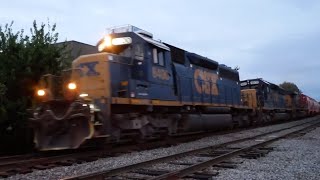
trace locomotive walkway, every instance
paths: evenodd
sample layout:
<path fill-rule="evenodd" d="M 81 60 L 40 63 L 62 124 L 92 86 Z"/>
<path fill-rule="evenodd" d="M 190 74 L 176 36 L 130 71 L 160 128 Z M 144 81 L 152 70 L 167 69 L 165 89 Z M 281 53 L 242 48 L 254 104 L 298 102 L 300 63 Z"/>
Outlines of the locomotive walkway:
<path fill-rule="evenodd" d="M 218 173 L 211 167 L 226 167 L 234 165 L 227 160 L 238 156 L 250 158 L 260 157 L 273 149 L 265 146 L 271 143 L 293 135 L 298 135 L 320 126 L 320 119 L 316 118 L 315 120 L 298 124 L 273 131 L 235 140 L 224 143 L 218 145 L 210 146 L 163 157 L 150 160 L 130 165 L 103 171 L 96 172 L 83 175 L 66 178 L 65 180 L 78 179 L 162 179 L 195 178 L 209 178 L 216 175 Z M 171 167 L 170 170 L 164 170 L 160 167 Z"/>

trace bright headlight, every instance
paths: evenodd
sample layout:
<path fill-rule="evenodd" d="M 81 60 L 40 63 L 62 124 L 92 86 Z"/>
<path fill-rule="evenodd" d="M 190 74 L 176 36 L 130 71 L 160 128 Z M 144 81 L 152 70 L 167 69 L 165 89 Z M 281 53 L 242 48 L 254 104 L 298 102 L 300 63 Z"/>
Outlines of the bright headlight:
<path fill-rule="evenodd" d="M 44 96 L 46 94 L 44 90 L 41 89 L 37 91 L 37 95 L 40 96 Z"/>
<path fill-rule="evenodd" d="M 112 38 L 108 35 L 106 35 L 100 42 L 100 44 L 98 44 L 98 49 L 100 52 L 107 48 L 107 47 L 114 46 L 123 45 L 127 45 L 132 43 L 132 41 L 131 37 L 124 37 Z"/>
<path fill-rule="evenodd" d="M 116 38 L 112 39 L 112 45 L 124 45 L 131 44 L 132 43 L 132 39 L 129 37 L 119 37 L 121 38 Z"/>
<path fill-rule="evenodd" d="M 76 84 L 74 83 L 69 83 L 68 85 L 68 89 L 73 90 L 77 88 Z"/>
<path fill-rule="evenodd" d="M 102 51 L 106 48 L 112 45 L 111 38 L 110 36 L 105 36 L 102 41 L 98 46 L 98 50 L 101 51 Z"/>
<path fill-rule="evenodd" d="M 78 96 L 80 97 L 87 97 L 89 95 L 85 93 L 83 93 Z"/>

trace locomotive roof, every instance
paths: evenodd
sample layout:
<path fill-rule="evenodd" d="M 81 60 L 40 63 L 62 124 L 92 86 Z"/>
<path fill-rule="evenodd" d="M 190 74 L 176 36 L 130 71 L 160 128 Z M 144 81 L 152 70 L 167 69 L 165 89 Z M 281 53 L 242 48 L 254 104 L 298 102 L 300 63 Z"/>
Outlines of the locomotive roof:
<path fill-rule="evenodd" d="M 227 71 L 231 73 L 236 75 L 238 80 L 238 71 L 234 70 L 231 68 L 217 62 L 213 60 L 195 53 L 187 51 L 165 43 L 153 39 L 153 34 L 147 31 L 141 29 L 137 27 L 130 25 L 122 25 L 124 26 L 120 26 L 109 28 L 107 30 L 109 34 L 117 34 L 134 33 L 147 42 L 155 46 L 171 52 L 171 54 L 175 57 L 171 59 L 173 60 L 173 61 L 178 63 L 185 64 L 186 60 L 187 59 L 189 63 L 210 69 L 215 70 L 219 69 L 220 67 L 223 71 Z"/>
<path fill-rule="evenodd" d="M 136 34 L 143 39 L 149 43 L 157 47 L 161 48 L 165 50 L 170 51 L 170 48 L 161 42 L 153 39 L 153 34 L 147 31 L 141 29 L 135 26 L 129 25 L 122 25 L 124 26 L 120 26 L 112 27 L 107 29 L 108 33 L 108 34 L 112 34 L 129 33 L 134 33 Z"/>
<path fill-rule="evenodd" d="M 219 64 L 219 63 L 215 61 L 199 55 L 197 54 L 188 52 L 187 55 L 188 58 L 191 64 L 193 64 L 197 65 L 211 69 L 217 69 Z"/>
<path fill-rule="evenodd" d="M 279 86 L 273 83 L 271 83 L 261 78 L 255 78 L 257 79 L 252 79 L 242 80 L 241 83 L 244 82 L 259 81 L 261 83 L 265 84 L 271 88 L 272 89 L 274 89 L 278 91 L 283 94 L 297 94 L 294 92 L 286 90 Z"/>
<path fill-rule="evenodd" d="M 136 33 L 137 35 L 149 43 L 150 43 L 160 48 L 164 49 L 168 51 L 170 51 L 170 48 L 161 42 L 157 41 L 153 39 L 138 33 Z"/>
<path fill-rule="evenodd" d="M 109 35 L 110 34 L 122 33 L 129 32 L 133 32 L 138 34 L 142 34 L 149 37 L 149 38 L 153 38 L 153 34 L 147 31 L 141 29 L 135 26 L 127 24 L 128 25 L 124 25 L 111 27 L 107 29 Z"/>

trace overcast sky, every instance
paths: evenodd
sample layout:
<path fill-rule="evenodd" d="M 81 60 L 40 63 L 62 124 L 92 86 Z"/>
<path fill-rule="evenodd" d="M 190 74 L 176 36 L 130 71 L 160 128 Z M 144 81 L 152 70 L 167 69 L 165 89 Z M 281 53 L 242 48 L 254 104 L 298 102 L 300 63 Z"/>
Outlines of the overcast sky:
<path fill-rule="evenodd" d="M 49 17 L 50 22 L 57 24 L 57 30 L 60 35 L 60 41 L 69 40 L 75 40 L 94 45 L 104 33 L 107 27 L 127 24 L 131 24 L 153 33 L 155 38 L 189 51 L 205 56 L 232 67 L 240 66 L 240 79 L 261 77 L 268 81 L 278 84 L 286 81 L 295 82 L 304 93 L 320 100 L 320 50 L 320 1 L 314 0 L 202 0 L 163 0 L 159 1 L 143 0 L 108 0 L 93 0 L 89 1 L 71 0 L 30 0 L 26 1 L 10 0 L 0 0 L 0 26 L 14 21 L 14 29 L 27 29 L 31 27 L 33 21 L 46 22 Z"/>

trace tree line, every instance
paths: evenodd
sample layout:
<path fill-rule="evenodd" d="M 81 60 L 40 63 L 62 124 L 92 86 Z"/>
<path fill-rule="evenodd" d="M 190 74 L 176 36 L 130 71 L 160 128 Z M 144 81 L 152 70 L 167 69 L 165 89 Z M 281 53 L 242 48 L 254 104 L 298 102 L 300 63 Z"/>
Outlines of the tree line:
<path fill-rule="evenodd" d="M 13 28 L 13 22 L 4 25 L 0 25 L 0 147 L 0 151 L 12 150 L 23 151 L 31 148 L 32 134 L 31 130 L 28 127 L 28 119 L 30 116 L 26 110 L 32 106 L 35 89 L 41 75 L 48 73 L 59 74 L 61 70 L 68 66 L 70 61 L 68 51 L 65 51 L 65 46 L 55 46 L 58 40 L 59 35 L 56 31 L 56 24 L 50 25 L 50 23 L 42 23 L 39 25 L 35 20 L 26 35 L 24 28 L 16 32 Z"/>

